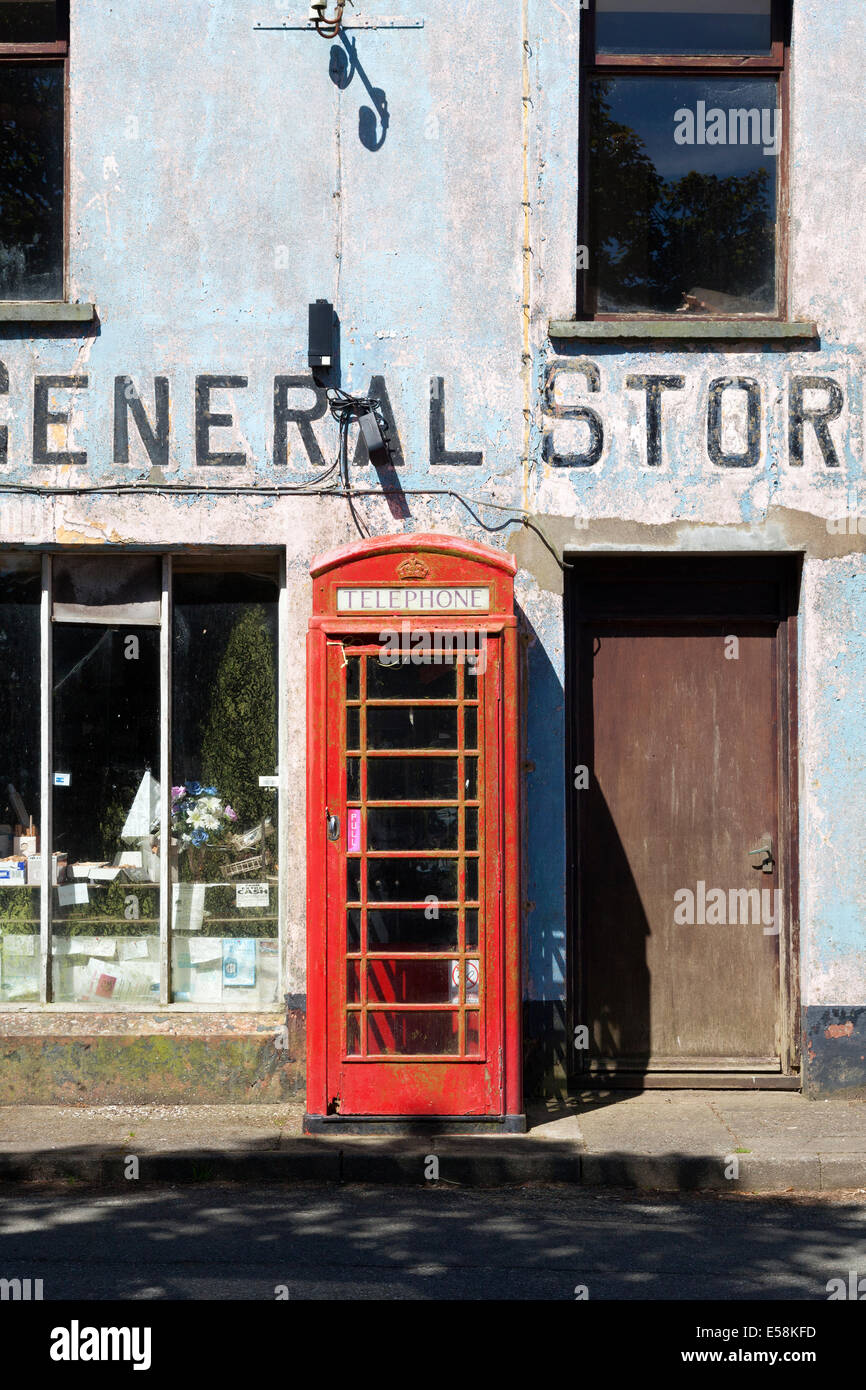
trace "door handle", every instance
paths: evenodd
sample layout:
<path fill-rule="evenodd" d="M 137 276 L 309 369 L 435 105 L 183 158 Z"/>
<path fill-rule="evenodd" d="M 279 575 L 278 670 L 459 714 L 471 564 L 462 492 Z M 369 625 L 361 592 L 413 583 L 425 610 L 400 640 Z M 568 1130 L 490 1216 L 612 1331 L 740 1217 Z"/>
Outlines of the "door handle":
<path fill-rule="evenodd" d="M 752 868 L 759 869 L 766 874 L 772 874 L 776 863 L 773 851 L 773 841 L 771 836 L 768 834 L 763 836 L 760 845 L 748 852 L 750 857 L 762 856 L 761 862 L 752 864 Z"/>
<path fill-rule="evenodd" d="M 337 816 L 328 812 L 326 807 L 327 829 L 327 836 L 330 841 L 335 842 L 339 840 L 340 836 L 340 822 Z"/>

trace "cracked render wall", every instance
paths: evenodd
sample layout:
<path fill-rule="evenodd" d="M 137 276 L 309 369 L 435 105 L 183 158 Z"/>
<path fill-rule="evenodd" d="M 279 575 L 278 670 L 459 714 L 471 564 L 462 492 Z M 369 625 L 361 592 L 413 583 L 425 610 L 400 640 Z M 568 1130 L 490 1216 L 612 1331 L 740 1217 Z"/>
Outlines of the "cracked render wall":
<path fill-rule="evenodd" d="M 350 29 L 337 41 L 278 25 L 292 7 L 263 0 L 96 6 L 73 0 L 70 69 L 69 298 L 97 305 L 93 328 L 0 326 L 9 387 L 0 404 L 9 439 L 3 483 L 49 490 L 0 497 L 0 540 L 4 546 L 153 546 L 267 544 L 286 547 L 288 590 L 288 931 L 287 992 L 304 994 L 304 633 L 311 557 L 355 535 L 344 501 L 265 495 L 261 488 L 303 481 L 335 457 L 336 433 L 306 368 L 307 303 L 331 298 L 341 321 L 340 383 L 348 390 L 387 392 L 404 508 L 376 497 L 356 504 L 371 531 L 430 529 L 498 541 L 519 556 L 518 599 L 525 619 L 524 986 L 530 1028 L 562 1028 L 567 955 L 562 570 L 539 537 L 515 524 L 488 536 L 456 496 L 413 496 L 415 488 L 452 490 L 494 527 L 513 509 L 534 517 L 560 559 L 572 551 L 782 551 L 804 556 L 800 620 L 801 985 L 806 1029 L 817 1029 L 816 1075 L 825 1076 L 821 1041 L 840 1018 L 861 1050 L 866 1019 L 866 919 L 860 807 L 865 804 L 863 659 L 866 486 L 863 479 L 864 143 L 857 99 L 864 39 L 861 0 L 795 0 L 791 74 L 790 315 L 818 323 L 820 342 L 788 350 L 760 342 L 639 347 L 551 341 L 548 321 L 574 316 L 578 179 L 579 5 L 523 0 L 472 8 L 435 0 L 403 7 L 423 27 Z M 760 442 L 753 467 L 721 468 L 707 454 L 707 402 L 711 381 L 731 376 L 756 382 Z M 156 376 L 168 378 L 171 429 L 167 460 L 155 466 L 131 424 L 128 464 L 115 460 L 116 377 L 129 377 L 152 419 Z M 802 377 L 831 379 L 843 392 L 830 467 L 813 429 L 805 428 L 802 465 L 790 463 L 791 382 Z M 40 463 L 34 452 L 34 377 L 87 377 L 87 385 L 52 392 L 52 408 L 70 418 L 46 426 L 49 450 L 86 452 L 86 460 Z M 194 410 L 203 376 L 235 378 L 212 389 L 211 409 L 234 422 L 210 432 L 211 451 L 243 453 L 242 467 L 202 464 Z M 682 376 L 682 389 L 664 393 L 658 463 L 648 460 L 645 394 L 625 383 L 636 375 Z M 590 468 L 567 465 L 588 446 L 587 428 L 550 412 L 577 402 L 598 412 L 604 429 L 603 453 Z M 722 448 L 733 456 L 748 446 L 738 393 L 723 411 Z M 250 488 L 235 495 L 171 495 L 175 484 Z M 394 16 L 392 0 L 356 6 L 362 20 Z M 284 458 L 275 436 L 275 398 L 281 389 L 286 422 Z M 149 491 L 75 494 L 74 486 L 108 488 L 120 482 Z M 352 472 L 359 486 L 382 487 L 370 466 Z"/>

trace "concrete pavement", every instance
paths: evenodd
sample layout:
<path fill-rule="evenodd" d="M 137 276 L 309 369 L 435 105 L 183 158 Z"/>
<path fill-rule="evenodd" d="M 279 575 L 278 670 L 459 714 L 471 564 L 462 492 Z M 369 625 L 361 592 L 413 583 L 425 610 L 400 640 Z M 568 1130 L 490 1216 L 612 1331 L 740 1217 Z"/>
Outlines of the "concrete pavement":
<path fill-rule="evenodd" d="M 530 1109 L 528 1134 L 507 1136 L 311 1137 L 301 1134 L 303 1107 L 299 1104 L 202 1106 L 154 1105 L 0 1107 L 0 1181 L 62 1180 L 111 1185 L 134 1180 L 146 1183 L 191 1183 L 228 1179 L 246 1182 L 313 1182 L 488 1186 L 557 1182 L 595 1187 L 630 1187 L 648 1190 L 708 1190 L 758 1192 L 866 1191 L 866 1103 L 846 1100 L 811 1101 L 790 1092 L 592 1092 Z"/>

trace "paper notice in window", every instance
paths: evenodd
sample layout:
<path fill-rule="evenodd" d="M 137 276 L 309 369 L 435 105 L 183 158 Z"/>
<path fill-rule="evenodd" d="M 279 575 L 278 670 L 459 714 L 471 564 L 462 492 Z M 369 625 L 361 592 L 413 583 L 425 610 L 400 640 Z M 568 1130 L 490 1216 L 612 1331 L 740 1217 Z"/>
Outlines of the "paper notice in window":
<path fill-rule="evenodd" d="M 62 907 L 85 904 L 89 902 L 88 886 L 84 883 L 70 883 L 57 886 L 58 904 Z"/>
<path fill-rule="evenodd" d="M 148 939 L 144 938 L 120 938 L 117 943 L 118 955 L 121 960 L 127 960 L 139 958 L 147 959 L 149 955 Z"/>
<path fill-rule="evenodd" d="M 236 905 L 237 909 L 269 908 L 269 895 L 270 891 L 269 884 L 265 883 L 244 882 L 236 884 Z"/>
<path fill-rule="evenodd" d="M 194 965 L 201 965 L 209 962 L 215 964 L 222 961 L 222 948 L 223 944 L 221 938 L 197 938 L 189 941 L 188 946 L 189 962 Z"/>
<path fill-rule="evenodd" d="M 116 939 L 112 937 L 101 938 L 80 936 L 69 938 L 69 954 L 84 955 L 101 959 L 115 959 L 117 955 Z"/>
<path fill-rule="evenodd" d="M 350 809 L 347 813 L 347 853 L 360 853 L 361 847 L 361 809 Z"/>
<path fill-rule="evenodd" d="M 174 884 L 173 888 L 172 911 L 172 929 L 182 931 L 198 931 L 202 929 L 204 910 L 205 884 Z"/>
<path fill-rule="evenodd" d="M 7 935 L 2 938 L 2 946 L 6 956 L 34 956 L 36 938 L 32 935 Z"/>

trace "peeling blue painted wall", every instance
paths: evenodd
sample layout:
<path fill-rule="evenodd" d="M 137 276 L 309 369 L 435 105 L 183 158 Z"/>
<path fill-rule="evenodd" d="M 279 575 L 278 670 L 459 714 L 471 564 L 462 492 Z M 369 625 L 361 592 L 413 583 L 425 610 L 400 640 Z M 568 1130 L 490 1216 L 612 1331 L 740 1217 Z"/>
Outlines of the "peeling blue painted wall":
<path fill-rule="evenodd" d="M 301 641 L 310 601 L 307 569 L 311 556 L 354 536 L 344 502 L 280 496 L 172 496 L 170 487 L 299 483 L 316 471 L 297 425 L 289 425 L 286 467 L 274 464 L 274 376 L 306 377 L 307 303 L 330 297 L 341 320 L 341 385 L 362 393 L 383 376 L 395 420 L 408 515 L 397 519 L 379 497 L 357 504 L 371 531 L 432 529 L 490 539 L 458 498 L 494 528 L 512 512 L 533 516 L 561 555 L 571 550 L 795 551 L 804 557 L 801 651 L 802 992 L 804 1006 L 866 1003 L 866 907 L 861 805 L 866 804 L 864 671 L 866 508 L 863 453 L 864 290 L 866 167 L 860 93 L 863 55 L 862 0 L 795 0 L 791 85 L 791 315 L 819 323 L 817 351 L 744 343 L 736 349 L 576 347 L 550 341 L 548 322 L 574 315 L 578 179 L 579 5 L 523 0 L 487 6 L 408 0 L 401 11 L 424 27 L 350 29 L 337 41 L 278 25 L 287 14 L 300 22 L 307 6 L 259 0 L 95 4 L 71 0 L 69 298 L 97 305 L 95 331 L 0 325 L 10 393 L 0 403 L 10 442 L 3 484 L 47 487 L 52 493 L 0 495 L 2 545 L 274 544 L 286 547 L 292 651 L 285 690 L 290 724 L 291 875 L 285 910 L 291 935 L 287 990 L 304 993 L 303 815 L 305 683 Z M 508 525 L 491 537 L 519 552 L 518 596 L 526 626 L 525 998 L 560 1011 L 565 996 L 566 880 L 562 573 L 537 536 Z M 708 383 L 731 374 L 756 379 L 761 390 L 761 462 L 753 470 L 718 469 L 706 454 Z M 128 373 L 152 415 L 155 375 L 170 379 L 171 459 L 157 479 L 133 427 L 129 466 L 113 462 L 113 379 Z M 829 376 L 844 389 L 845 411 L 832 428 L 839 466 L 829 468 L 809 430 L 803 468 L 790 466 L 787 393 L 794 375 Z M 33 376 L 86 374 L 88 389 L 54 393 L 71 424 L 51 430 L 51 447 L 87 450 L 86 468 L 32 467 Z M 195 378 L 205 373 L 245 377 L 248 385 L 214 393 L 213 409 L 232 414 L 234 427 L 213 432 L 214 447 L 244 451 L 245 468 L 195 467 Z M 593 406 L 604 420 L 605 450 L 593 468 L 553 468 L 547 454 L 586 448 L 586 427 L 550 417 L 550 399 Z M 661 466 L 647 467 L 644 396 L 624 383 L 634 373 L 682 374 L 684 389 L 664 397 Z M 446 449 L 483 452 L 481 467 L 430 463 L 430 390 L 444 381 Z M 310 424 L 322 459 L 332 461 L 338 441 L 332 420 Z M 70 489 L 150 481 L 162 492 L 76 494 Z M 355 9 L 364 18 L 396 14 L 393 0 L 371 0 Z M 744 425 L 734 403 L 724 429 L 733 449 L 740 447 Z M 583 360 L 599 370 L 599 391 L 568 367 Z M 290 394 L 299 409 L 315 403 L 309 386 Z M 412 489 L 446 489 L 460 496 L 414 497 Z M 369 466 L 355 480 L 379 487 Z"/>

